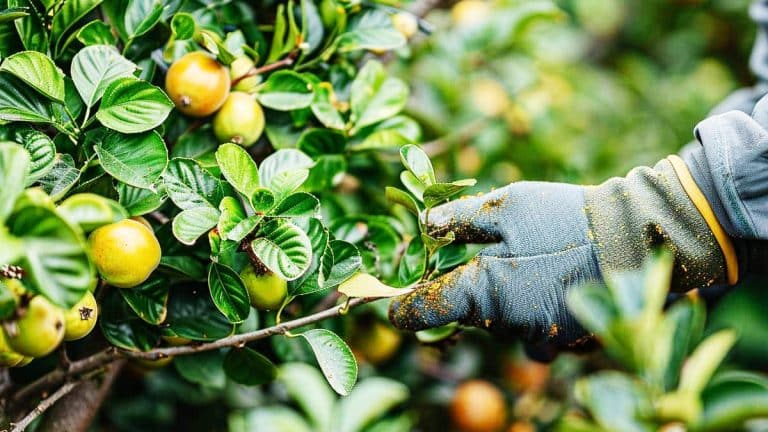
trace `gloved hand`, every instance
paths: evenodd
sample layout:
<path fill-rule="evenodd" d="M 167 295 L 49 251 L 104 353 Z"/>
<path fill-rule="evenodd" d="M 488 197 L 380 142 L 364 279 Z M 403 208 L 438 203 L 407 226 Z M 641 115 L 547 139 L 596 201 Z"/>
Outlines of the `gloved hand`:
<path fill-rule="evenodd" d="M 666 246 L 675 254 L 672 289 L 681 292 L 726 284 L 735 285 L 741 271 L 768 267 L 766 243 L 758 240 L 768 240 L 768 134 L 759 121 L 738 113 L 727 113 L 702 122 L 696 133 L 704 150 L 692 149 L 684 160 L 673 155 L 651 168 L 636 168 L 625 177 L 612 179 L 601 185 L 589 187 L 539 182 L 519 182 L 482 196 L 462 199 L 433 209 L 428 223 L 437 232 L 454 231 L 458 242 L 493 243 L 470 262 L 426 284 L 410 294 L 395 299 L 390 307 L 390 319 L 399 329 L 418 330 L 458 322 L 518 336 L 529 342 L 574 347 L 587 335 L 567 310 L 565 299 L 570 287 L 589 281 L 601 281 L 606 274 L 640 268 L 646 257 L 658 246 Z M 762 110 L 768 118 L 768 106 L 762 103 Z"/>

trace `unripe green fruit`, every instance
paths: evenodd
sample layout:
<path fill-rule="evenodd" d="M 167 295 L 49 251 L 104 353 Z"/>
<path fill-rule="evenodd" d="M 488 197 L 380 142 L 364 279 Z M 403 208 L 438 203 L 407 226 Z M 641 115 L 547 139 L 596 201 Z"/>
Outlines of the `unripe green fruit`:
<path fill-rule="evenodd" d="M 231 80 L 234 84 L 231 90 L 250 93 L 254 91 L 260 82 L 258 75 L 249 76 L 241 79 L 244 75 L 248 74 L 255 65 L 251 59 L 247 57 L 240 57 L 230 64 L 230 76 Z"/>
<path fill-rule="evenodd" d="M 274 273 L 270 272 L 262 275 L 257 274 L 254 268 L 249 264 L 240 274 L 249 294 L 251 305 L 261 310 L 269 310 L 276 309 L 280 307 L 287 294 L 287 282 Z"/>
<path fill-rule="evenodd" d="M 65 312 L 65 333 L 64 340 L 69 341 L 80 339 L 87 335 L 92 331 L 96 324 L 98 316 L 98 305 L 92 293 L 89 290 L 80 301 L 73 307 Z"/>
<path fill-rule="evenodd" d="M 220 143 L 232 142 L 240 145 L 244 147 L 248 147 L 255 143 L 261 135 L 264 129 L 265 123 L 264 114 L 262 109 L 253 96 L 243 92 L 232 92 L 214 118 L 213 123 L 213 130 L 216 137 Z"/>
<path fill-rule="evenodd" d="M 11 335 L 7 330 L 5 335 L 10 348 L 22 355 L 33 357 L 41 357 L 50 353 L 62 342 L 65 331 L 65 325 L 64 312 L 41 296 L 35 296 L 29 303 L 23 316 L 15 322 L 15 328 Z"/>
<path fill-rule="evenodd" d="M 100 227 L 91 233 L 88 239 L 92 257 L 98 271 L 102 278 L 111 285 L 122 288 L 129 288 L 138 285 L 146 280 L 159 264 L 161 256 L 161 249 L 158 241 L 153 232 L 141 223 L 130 219 L 125 219 L 118 222 Z"/>
<path fill-rule="evenodd" d="M 6 340 L 4 332 L 0 331 L 0 367 L 13 367 L 24 361 L 25 356 L 16 352 L 11 349 Z"/>

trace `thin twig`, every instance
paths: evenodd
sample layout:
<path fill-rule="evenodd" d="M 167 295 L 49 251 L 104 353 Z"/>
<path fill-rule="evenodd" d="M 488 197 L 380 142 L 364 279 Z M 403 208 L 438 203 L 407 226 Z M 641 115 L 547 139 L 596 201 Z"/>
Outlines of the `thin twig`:
<path fill-rule="evenodd" d="M 11 432 L 23 432 L 35 419 L 41 415 L 57 401 L 75 388 L 81 382 L 70 382 L 65 384 L 47 398 L 42 401 L 29 413 L 21 420 L 16 423 L 12 423 L 13 428 L 12 428 Z"/>
<path fill-rule="evenodd" d="M 230 336 L 211 342 L 202 344 L 163 348 L 158 348 L 144 352 L 121 350 L 112 347 L 77 361 L 71 363 L 68 371 L 57 369 L 41 377 L 35 381 L 20 389 L 12 396 L 12 403 L 17 404 L 29 398 L 42 393 L 60 384 L 66 380 L 97 369 L 120 358 L 130 358 L 155 360 L 171 356 L 184 355 L 233 346 L 242 346 L 247 343 L 277 335 L 282 335 L 291 330 L 330 318 L 342 315 L 342 307 L 335 306 L 316 313 L 252 332 Z M 377 300 L 376 298 L 355 298 L 349 302 L 349 307 L 357 306 Z"/>
<path fill-rule="evenodd" d="M 231 86 L 233 87 L 243 80 L 250 77 L 255 76 L 275 70 L 284 67 L 291 66 L 294 62 L 296 57 L 293 53 L 283 59 L 270 64 L 265 65 L 260 67 L 254 67 L 244 74 L 236 78 L 231 82 Z"/>

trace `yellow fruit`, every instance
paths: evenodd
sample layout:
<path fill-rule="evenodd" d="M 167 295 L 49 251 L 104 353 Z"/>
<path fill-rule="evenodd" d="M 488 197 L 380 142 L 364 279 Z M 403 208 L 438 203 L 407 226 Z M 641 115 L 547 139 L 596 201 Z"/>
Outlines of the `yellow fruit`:
<path fill-rule="evenodd" d="M 69 341 L 80 339 L 86 336 L 92 331 L 96 324 L 98 316 L 98 305 L 92 293 L 89 290 L 78 303 L 64 314 L 65 318 L 65 333 L 64 340 Z"/>
<path fill-rule="evenodd" d="M 255 143 L 261 135 L 264 129 L 265 123 L 264 114 L 262 109 L 253 96 L 243 92 L 232 92 L 214 118 L 213 123 L 213 130 L 216 137 L 220 143 L 232 142 L 240 145 L 244 147 L 248 147 Z"/>
<path fill-rule="evenodd" d="M 492 117 L 500 115 L 506 110 L 510 103 L 506 90 L 499 82 L 488 78 L 484 78 L 472 82 L 469 90 L 472 103 L 478 111 L 487 116 Z"/>
<path fill-rule="evenodd" d="M 470 380 L 462 384 L 457 388 L 450 405 L 450 411 L 454 424 L 463 432 L 496 432 L 504 427 L 506 420 L 506 406 L 502 392 L 492 384 L 483 380 Z"/>
<path fill-rule="evenodd" d="M 195 117 L 204 117 L 212 114 L 220 108 L 229 94 L 231 81 L 228 69 L 206 53 L 201 51 L 196 51 L 185 55 L 171 65 L 166 74 L 165 87 L 169 96 L 179 110 L 184 114 Z"/>
<path fill-rule="evenodd" d="M 249 293 L 251 305 L 261 310 L 270 310 L 279 308 L 287 294 L 287 282 L 274 273 L 270 272 L 262 275 L 257 274 L 253 267 L 249 265 L 239 274 Z"/>
<path fill-rule="evenodd" d="M 11 332 L 5 329 L 7 343 L 11 349 L 25 356 L 36 357 L 42 357 L 53 351 L 63 340 L 65 329 L 64 312 L 41 296 L 35 296 L 29 303 L 22 317 L 15 321 Z"/>
<path fill-rule="evenodd" d="M 25 360 L 25 356 L 16 352 L 11 349 L 6 340 L 4 332 L 0 331 L 0 367 L 13 367 L 18 365 Z"/>
<path fill-rule="evenodd" d="M 230 77 L 233 84 L 232 90 L 246 92 L 250 93 L 254 91 L 258 85 L 260 80 L 259 77 L 255 75 L 242 78 L 244 75 L 248 74 L 255 65 L 251 59 L 247 57 L 240 57 L 230 64 Z"/>
<path fill-rule="evenodd" d="M 140 223 L 152 231 L 153 231 L 153 227 L 152 226 L 147 219 L 142 216 L 136 216 L 129 218 L 136 221 Z"/>
<path fill-rule="evenodd" d="M 411 13 L 407 12 L 398 12 L 392 16 L 392 22 L 395 29 L 399 31 L 407 40 L 414 36 L 417 32 L 419 27 L 417 17 Z"/>
<path fill-rule="evenodd" d="M 401 343 L 402 338 L 399 332 L 390 326 L 377 320 L 372 323 L 362 328 L 356 328 L 353 334 L 351 342 L 354 350 L 361 355 L 364 359 L 373 364 L 381 364 L 392 358 L 397 351 Z"/>
<path fill-rule="evenodd" d="M 471 26 L 484 22 L 491 14 L 492 10 L 489 2 L 481 0 L 462 0 L 455 4 L 451 11 L 451 16 L 455 24 L 462 26 Z"/>
<path fill-rule="evenodd" d="M 102 278 L 111 285 L 122 288 L 128 288 L 133 287 L 145 281 L 158 265 L 161 257 L 160 245 L 153 232 L 139 222 L 128 219 L 100 227 L 92 232 L 88 239 L 94 263 Z"/>

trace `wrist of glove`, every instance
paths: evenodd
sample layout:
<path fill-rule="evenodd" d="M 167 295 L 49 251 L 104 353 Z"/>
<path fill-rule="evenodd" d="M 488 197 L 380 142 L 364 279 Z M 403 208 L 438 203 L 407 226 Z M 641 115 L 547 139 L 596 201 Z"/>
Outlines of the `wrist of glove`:
<path fill-rule="evenodd" d="M 491 243 L 470 262 L 391 302 L 390 318 L 396 327 L 415 331 L 456 321 L 519 337 L 537 346 L 575 347 L 589 337 L 567 310 L 565 298 L 572 287 L 589 282 L 601 283 L 607 274 L 639 269 L 648 255 L 657 247 L 667 247 L 675 256 L 671 289 L 679 292 L 735 284 L 743 274 L 765 273 L 768 266 L 768 134 L 762 125 L 768 124 L 768 101 L 759 102 L 753 117 L 734 111 L 710 118 L 697 126 L 696 135 L 703 146 L 684 153 L 685 160 L 673 155 L 654 166 L 634 169 L 626 177 L 612 179 L 598 186 L 584 187 L 557 183 L 519 182 L 481 196 L 462 199 L 433 209 L 428 224 L 436 232 L 454 231 L 457 242 Z"/>

